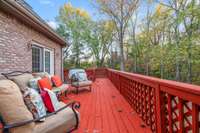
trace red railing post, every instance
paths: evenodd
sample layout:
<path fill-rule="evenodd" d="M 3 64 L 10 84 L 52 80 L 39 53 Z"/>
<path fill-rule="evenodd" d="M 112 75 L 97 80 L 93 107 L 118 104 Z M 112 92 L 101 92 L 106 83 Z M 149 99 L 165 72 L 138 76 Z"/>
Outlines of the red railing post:
<path fill-rule="evenodd" d="M 156 101 L 155 100 L 156 106 L 156 129 L 157 133 L 162 133 L 162 129 L 161 122 L 162 124 L 161 117 L 161 97 L 160 90 L 160 86 L 159 83 L 155 89 L 155 93 Z"/>
<path fill-rule="evenodd" d="M 172 107 L 172 97 L 169 93 L 167 101 L 168 101 L 167 105 L 168 103 L 168 107 L 169 115 L 168 113 L 169 121 L 169 133 L 173 133 L 173 124 L 172 117 L 173 119 L 172 114 L 172 110 L 173 112 Z"/>
<path fill-rule="evenodd" d="M 200 132 L 199 129 L 199 116 L 198 118 L 199 113 L 199 109 L 198 105 L 197 105 L 193 103 L 192 106 L 192 132 L 195 133 L 199 133 Z"/>
<path fill-rule="evenodd" d="M 178 119 L 179 123 L 179 129 L 180 127 L 179 133 L 185 133 L 184 130 L 184 118 L 183 105 L 183 100 L 180 98 L 178 98 L 178 105 L 179 115 Z"/>

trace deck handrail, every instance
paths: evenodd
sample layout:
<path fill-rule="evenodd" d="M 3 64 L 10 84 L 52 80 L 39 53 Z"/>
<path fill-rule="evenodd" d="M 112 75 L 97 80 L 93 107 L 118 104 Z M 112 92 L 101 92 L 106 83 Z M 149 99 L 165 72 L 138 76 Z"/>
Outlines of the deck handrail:
<path fill-rule="evenodd" d="M 135 78 L 134 80 L 145 80 L 144 83 L 145 81 L 148 85 L 148 81 L 151 84 L 164 86 L 167 87 L 171 87 L 178 90 L 183 92 L 187 94 L 197 95 L 200 96 L 200 86 L 186 83 L 180 82 L 169 80 L 161 79 L 149 76 L 145 76 L 140 74 L 136 74 L 127 72 L 120 71 L 112 69 L 106 69 L 111 72 L 117 73 L 122 76 L 126 77 L 130 79 Z M 199 104 L 200 104 L 200 99 L 198 99 L 196 103 Z"/>

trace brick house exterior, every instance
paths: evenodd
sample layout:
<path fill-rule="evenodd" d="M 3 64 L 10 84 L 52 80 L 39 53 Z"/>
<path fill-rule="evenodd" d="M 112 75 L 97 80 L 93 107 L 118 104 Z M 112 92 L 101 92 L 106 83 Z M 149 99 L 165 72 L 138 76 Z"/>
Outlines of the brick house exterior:
<path fill-rule="evenodd" d="M 8 11 L 6 6 L 2 7 L 0 7 L 0 73 L 2 73 L 21 70 L 22 71 L 32 71 L 32 45 L 38 44 L 38 45 L 52 50 L 54 54 L 53 53 L 54 63 L 53 62 L 54 70 L 54 74 L 58 75 L 62 77 L 63 72 L 62 65 L 62 47 L 65 46 L 65 42 L 53 33 L 51 34 L 52 30 L 51 28 L 46 25 L 44 26 L 47 26 L 47 31 L 43 31 L 38 28 L 37 29 L 37 24 L 35 27 L 28 22 L 15 16 L 15 14 L 13 14 Z M 48 30 L 51 30 L 51 31 L 48 36 L 47 34 L 46 34 Z M 37 21 L 40 21 L 43 25 L 44 23 L 43 21 L 42 23 L 40 19 Z M 2 4 L 0 1 L 0 5 Z M 1 75 L 0 78 L 2 78 Z"/>

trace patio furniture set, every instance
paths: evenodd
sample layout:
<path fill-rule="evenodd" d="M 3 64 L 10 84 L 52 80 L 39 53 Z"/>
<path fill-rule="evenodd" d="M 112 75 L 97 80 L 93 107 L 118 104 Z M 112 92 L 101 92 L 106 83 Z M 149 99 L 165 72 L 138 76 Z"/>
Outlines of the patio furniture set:
<path fill-rule="evenodd" d="M 17 71 L 9 73 L 2 73 L 7 78 L 4 80 L 0 80 L 0 121 L 3 125 L 2 129 L 3 132 L 20 133 L 58 133 L 71 132 L 76 129 L 77 129 L 80 121 L 80 115 L 77 110 L 80 106 L 79 102 L 71 100 L 66 104 L 61 101 L 61 95 L 67 97 L 69 90 L 69 86 L 75 88 L 75 93 L 78 94 L 81 88 L 89 87 L 89 90 L 91 90 L 92 81 L 88 81 L 85 71 L 81 69 L 74 69 L 69 72 L 70 84 L 63 83 L 59 76 L 54 75 L 52 76 L 45 72 L 35 73 Z M 0 130 L 1 133 L 1 127 Z"/>

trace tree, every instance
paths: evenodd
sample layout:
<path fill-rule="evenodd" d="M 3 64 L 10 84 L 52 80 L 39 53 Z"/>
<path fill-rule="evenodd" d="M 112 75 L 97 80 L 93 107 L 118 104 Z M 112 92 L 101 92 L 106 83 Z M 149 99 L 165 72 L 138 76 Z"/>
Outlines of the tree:
<path fill-rule="evenodd" d="M 105 59 L 109 52 L 109 50 L 113 40 L 114 31 L 113 29 L 113 25 L 112 21 L 101 21 L 99 22 L 95 22 L 91 23 L 87 29 L 88 29 L 88 31 L 85 35 L 85 40 L 87 44 L 87 45 L 92 52 L 94 59 L 95 57 L 96 66 L 98 67 L 102 67 L 104 65 Z"/>
<path fill-rule="evenodd" d="M 137 8 L 139 1 L 140 0 L 96 0 L 96 2 L 100 5 L 98 6 L 101 12 L 102 11 L 104 13 L 114 22 L 118 37 L 120 52 L 120 69 L 124 71 L 125 70 L 124 59 L 124 47 L 123 49 L 124 41 L 124 37 L 126 29 L 128 25 L 128 23 L 133 14 Z"/>
<path fill-rule="evenodd" d="M 69 51 L 69 50 L 65 50 L 65 55 L 70 54 L 69 57 L 74 65 L 76 66 L 74 67 L 80 67 L 81 58 L 82 59 L 87 57 L 84 57 L 89 55 L 84 54 L 85 45 L 84 43 L 83 36 L 85 33 L 87 26 L 87 25 L 90 20 L 90 18 L 87 12 L 81 9 L 73 7 L 72 6 L 69 2 L 68 4 L 63 4 L 65 5 L 61 7 L 59 11 L 59 16 L 57 17 L 57 21 L 59 25 L 57 32 L 67 39 L 66 40 L 72 45 L 70 46 L 70 52 Z"/>
<path fill-rule="evenodd" d="M 160 52 L 159 56 L 160 58 L 160 78 L 164 78 L 165 74 L 164 76 L 165 67 L 164 62 L 166 58 L 165 55 L 166 54 L 165 51 L 164 46 L 166 43 L 168 29 L 170 22 L 169 15 L 170 17 L 170 11 L 168 10 L 169 9 L 164 7 L 160 4 L 158 4 L 156 8 L 156 10 L 154 14 L 153 13 L 152 18 L 153 27 L 152 29 L 156 32 L 157 36 L 157 44 L 161 46 L 158 46 L 158 48 Z"/>
<path fill-rule="evenodd" d="M 187 44 L 188 42 L 187 49 L 187 66 L 188 64 L 187 70 L 188 68 L 187 77 L 187 82 L 190 83 L 192 82 L 192 48 L 193 44 L 192 39 L 193 39 L 193 35 L 195 32 L 197 28 L 198 30 L 198 23 L 197 25 L 198 21 L 197 23 L 198 18 L 197 18 L 199 14 L 198 15 L 199 10 L 198 9 L 200 5 L 194 0 L 191 0 L 193 1 L 187 3 L 185 6 L 184 11 L 182 13 L 184 17 L 183 23 L 184 23 L 185 30 L 187 35 Z M 196 15 L 195 13 L 196 11 Z"/>
<path fill-rule="evenodd" d="M 131 40 L 133 44 L 133 46 L 131 48 L 131 53 L 129 53 L 129 56 L 134 59 L 133 60 L 134 65 L 132 65 L 134 69 L 135 70 L 131 70 L 136 73 L 137 73 L 138 69 L 139 69 L 138 64 L 138 59 L 139 53 L 138 44 L 136 38 L 136 29 L 138 17 L 138 13 L 136 11 L 135 14 L 130 21 L 130 28 L 129 28 L 130 30 Z"/>
<path fill-rule="evenodd" d="M 181 39 L 180 28 L 181 22 L 182 24 L 183 17 L 181 13 L 181 12 L 184 8 L 185 4 L 186 6 L 187 0 L 172 0 L 167 3 L 163 3 L 159 2 L 163 5 L 170 8 L 173 12 L 173 15 L 172 16 L 174 21 L 172 27 L 173 25 L 174 34 L 175 48 L 176 52 L 175 56 L 176 66 L 176 74 L 175 78 L 178 82 L 179 81 L 181 80 L 180 67 L 181 67 L 180 64 L 180 43 Z"/>
<path fill-rule="evenodd" d="M 122 53 L 119 59 L 118 51 L 119 45 L 121 49 L 120 54 L 124 50 L 128 52 L 127 60 L 123 61 L 127 69 L 125 70 L 133 71 L 142 74 L 154 76 L 161 78 L 180 81 L 197 84 L 200 84 L 200 49 L 199 45 L 200 41 L 199 37 L 200 31 L 200 2 L 193 0 L 182 0 L 156 1 L 149 0 L 142 3 L 143 8 L 147 5 L 147 10 L 145 14 L 143 13 L 141 18 L 140 10 L 135 11 L 138 3 L 136 2 L 133 10 L 129 9 L 130 5 L 126 7 L 126 3 L 132 1 L 124 0 L 97 0 L 98 7 L 109 17 L 105 17 L 99 21 L 94 21 L 89 18 L 86 12 L 82 10 L 73 7 L 69 5 L 65 5 L 68 9 L 62 9 L 59 18 L 59 27 L 56 31 L 65 37 L 71 44 L 69 48 L 65 50 L 65 56 L 69 62 L 68 67 L 72 67 L 76 64 L 80 65 L 85 68 L 96 65 L 98 67 L 110 65 L 116 69 L 125 69 L 119 61 L 123 55 Z M 126 12 L 128 12 L 128 17 L 126 17 Z M 94 58 L 94 62 L 90 60 Z M 110 55 L 111 61 L 109 58 Z"/>

